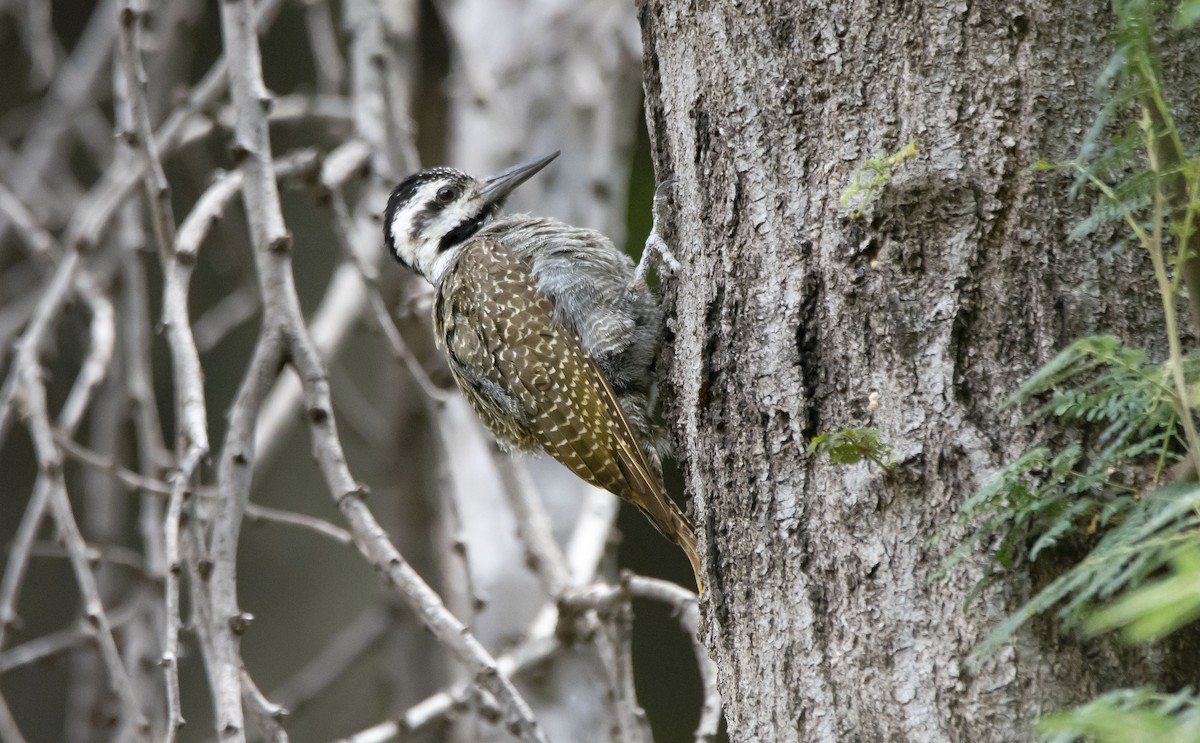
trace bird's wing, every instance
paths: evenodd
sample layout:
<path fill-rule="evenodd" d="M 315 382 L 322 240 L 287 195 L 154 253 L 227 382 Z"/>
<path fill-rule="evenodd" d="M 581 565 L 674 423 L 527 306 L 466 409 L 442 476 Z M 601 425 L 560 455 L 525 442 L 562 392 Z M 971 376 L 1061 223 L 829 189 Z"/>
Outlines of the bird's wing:
<path fill-rule="evenodd" d="M 613 391 L 584 350 L 575 332 L 554 320 L 554 303 L 538 291 L 528 265 L 495 240 L 479 236 L 463 246 L 443 292 L 456 324 L 471 326 L 486 353 L 475 353 L 473 363 L 482 367 L 479 375 L 517 401 L 530 434 L 545 451 L 583 479 L 628 500 L 645 513 L 660 532 L 684 548 L 698 571 L 694 532 L 686 518 L 664 492 L 657 474 L 652 470 Z M 485 416 L 485 422 L 499 434 L 494 425 Z"/>

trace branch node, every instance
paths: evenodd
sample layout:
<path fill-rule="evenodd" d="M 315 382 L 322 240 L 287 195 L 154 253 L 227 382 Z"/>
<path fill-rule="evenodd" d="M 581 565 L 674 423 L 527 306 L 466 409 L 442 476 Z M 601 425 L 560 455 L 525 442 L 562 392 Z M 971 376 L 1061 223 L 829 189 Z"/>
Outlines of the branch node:
<path fill-rule="evenodd" d="M 293 240 L 290 230 L 273 239 L 268 247 L 271 252 L 281 254 L 289 253 L 291 249 Z"/>
<path fill-rule="evenodd" d="M 240 636 L 246 632 L 254 619 L 253 613 L 245 612 L 239 612 L 228 619 L 228 624 L 234 635 Z"/>
<path fill-rule="evenodd" d="M 349 504 L 356 501 L 364 501 L 370 492 L 367 486 L 359 484 L 356 488 L 345 492 L 337 498 L 337 503 L 340 508 L 344 507 Z"/>

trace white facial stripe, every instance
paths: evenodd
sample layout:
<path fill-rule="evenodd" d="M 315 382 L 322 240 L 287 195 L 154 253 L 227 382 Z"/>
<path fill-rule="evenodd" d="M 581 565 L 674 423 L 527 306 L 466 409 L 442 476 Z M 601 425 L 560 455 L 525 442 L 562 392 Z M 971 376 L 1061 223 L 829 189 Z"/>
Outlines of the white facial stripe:
<path fill-rule="evenodd" d="M 437 255 L 430 268 L 430 272 L 426 274 L 433 285 L 438 285 L 441 281 L 462 246 L 456 246 L 451 249 L 445 251 Z"/>
<path fill-rule="evenodd" d="M 430 205 L 434 202 L 437 192 L 445 183 L 439 180 L 424 184 L 404 206 L 396 212 L 390 225 L 390 231 L 398 258 L 414 268 L 435 283 L 450 262 L 441 259 L 457 251 L 440 252 L 440 244 L 443 237 L 475 215 L 467 208 L 466 199 L 461 199 L 442 209 L 430 212 Z M 419 232 L 414 236 L 414 225 L 419 225 Z"/>

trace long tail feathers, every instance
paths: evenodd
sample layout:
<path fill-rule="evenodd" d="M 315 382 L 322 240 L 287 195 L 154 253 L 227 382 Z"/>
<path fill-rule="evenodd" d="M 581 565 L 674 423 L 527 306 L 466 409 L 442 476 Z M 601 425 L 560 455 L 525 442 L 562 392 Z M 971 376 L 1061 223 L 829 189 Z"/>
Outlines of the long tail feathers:
<path fill-rule="evenodd" d="M 665 492 L 659 479 L 651 475 L 646 466 L 630 467 L 629 458 L 617 456 L 617 463 L 622 472 L 629 487 L 628 495 L 622 496 L 641 510 L 660 533 L 681 548 L 685 553 L 693 569 L 698 593 L 702 592 L 701 563 L 694 529 L 690 521 L 684 513 Z"/>
<path fill-rule="evenodd" d="M 673 540 L 685 553 L 693 570 L 698 594 L 703 592 L 701 576 L 701 563 L 698 548 L 698 542 L 694 530 L 685 515 L 672 503 L 672 509 L 677 517 L 677 522 Z"/>

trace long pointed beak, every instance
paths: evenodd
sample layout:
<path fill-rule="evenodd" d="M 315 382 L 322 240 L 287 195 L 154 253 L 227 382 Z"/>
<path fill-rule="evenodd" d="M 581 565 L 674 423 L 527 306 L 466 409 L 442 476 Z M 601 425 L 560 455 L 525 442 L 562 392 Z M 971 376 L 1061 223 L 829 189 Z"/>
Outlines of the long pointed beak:
<path fill-rule="evenodd" d="M 530 178 L 553 160 L 560 155 L 560 151 L 556 151 L 551 154 L 515 165 L 484 180 L 483 185 L 479 192 L 479 196 L 483 198 L 487 204 L 499 203 L 517 187 Z"/>

